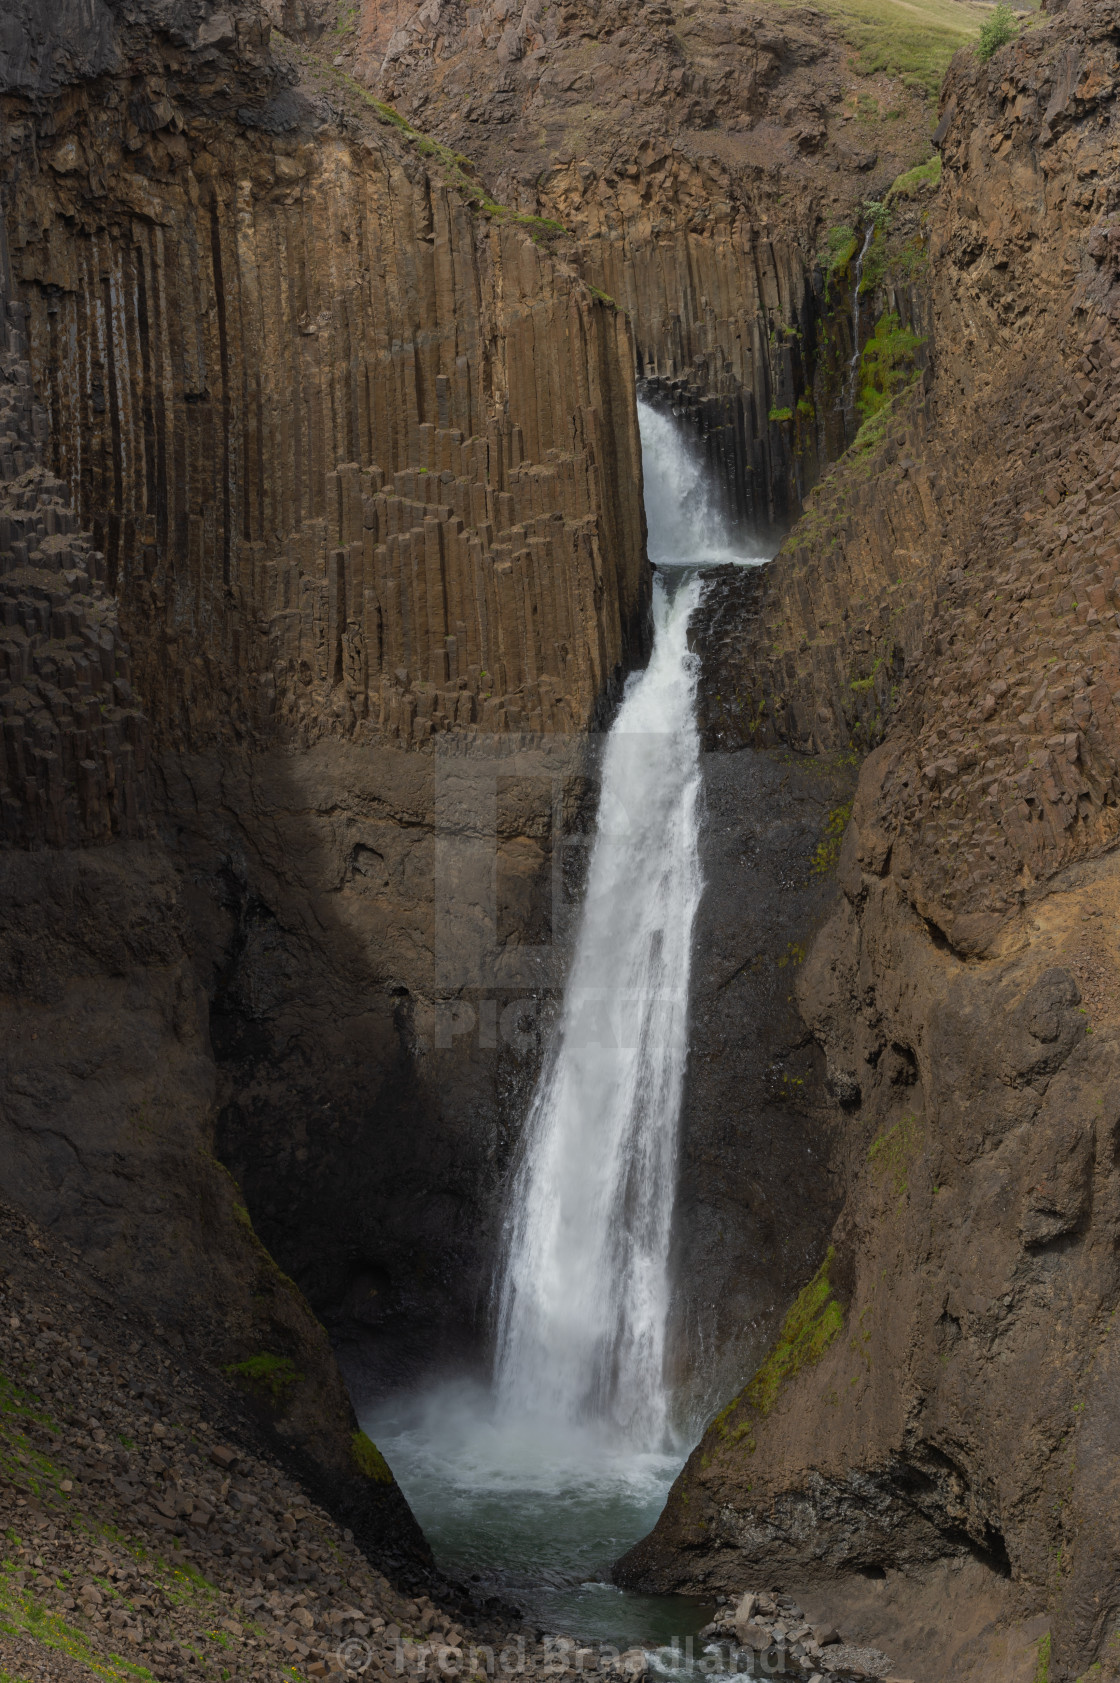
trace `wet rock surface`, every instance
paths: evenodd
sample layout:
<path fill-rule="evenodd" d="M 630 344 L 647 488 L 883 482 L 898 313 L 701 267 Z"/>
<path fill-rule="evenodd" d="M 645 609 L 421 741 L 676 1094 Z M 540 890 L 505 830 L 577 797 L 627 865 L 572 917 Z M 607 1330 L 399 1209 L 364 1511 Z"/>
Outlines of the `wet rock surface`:
<path fill-rule="evenodd" d="M 822 1260 L 828 1211 L 835 1211 L 839 1188 L 831 1158 L 836 1117 L 824 1061 L 798 1011 L 794 984 L 814 935 L 829 916 L 838 896 L 835 862 L 858 768 L 852 755 L 814 757 L 749 749 L 702 755 L 705 813 L 700 846 L 704 888 L 697 921 L 693 964 L 689 1061 L 681 1123 L 681 1159 L 673 1267 L 677 1287 L 672 1336 L 674 1371 L 694 1414 L 710 1413 L 766 1352 L 799 1281 Z"/>

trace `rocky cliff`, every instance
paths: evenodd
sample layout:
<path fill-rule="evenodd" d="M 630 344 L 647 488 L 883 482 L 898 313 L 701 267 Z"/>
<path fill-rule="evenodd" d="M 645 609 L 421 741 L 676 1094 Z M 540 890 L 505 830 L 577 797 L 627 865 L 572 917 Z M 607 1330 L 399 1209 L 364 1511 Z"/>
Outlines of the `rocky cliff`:
<path fill-rule="evenodd" d="M 679 1480 L 659 1528 L 621 1564 L 622 1581 L 676 1588 L 738 1585 L 750 1572 L 804 1586 L 804 1605 L 835 1609 L 847 1594 L 901 1662 L 924 1676 L 1031 1676 L 1042 1631 L 1052 1679 L 1115 1666 L 1116 1597 L 1110 1441 L 1117 1415 L 1114 1373 L 1117 968 L 1105 931 L 1113 896 L 1117 746 L 1111 695 L 1119 687 L 1113 605 L 1120 299 L 1114 253 L 1116 16 L 1112 8 L 1082 3 L 1041 24 L 983 64 L 961 54 L 945 83 L 939 140 L 944 172 L 930 237 L 935 349 L 931 372 L 888 405 L 818 491 L 766 579 L 715 589 L 700 641 L 706 657 L 708 729 L 716 742 L 871 743 L 838 868 L 844 899 L 798 973 L 798 999 L 829 1065 L 846 1193 L 829 1250 L 755 1377 L 716 1417 Z"/>
<path fill-rule="evenodd" d="M 0 568 L 4 815 L 5 1131 L 13 1197 L 127 1301 L 139 1300 L 191 1357 L 225 1373 L 368 1544 L 405 1569 L 427 1555 L 401 1496 L 354 1451 L 355 1422 L 323 1329 L 288 1274 L 295 1269 L 322 1313 L 382 1316 L 385 1299 L 460 1328 L 475 1318 L 505 1152 L 499 1097 L 536 1041 L 500 1015 L 540 971 L 499 961 L 481 976 L 494 1031 L 440 1041 L 438 1000 L 459 1001 L 464 978 L 439 969 L 435 886 L 436 738 L 453 739 L 452 756 L 490 738 L 500 938 L 517 948 L 551 915 L 549 833 L 555 777 L 579 793 L 579 748 L 542 766 L 518 761 L 523 732 L 564 736 L 602 717 L 621 673 L 645 654 L 648 601 L 630 326 L 550 251 L 538 225 L 504 210 L 448 152 L 425 143 L 330 66 L 277 39 L 256 7 L 180 6 L 11 13 L 4 23 Z M 490 1215 L 474 1219 L 470 1198 L 486 1178 Z"/>
<path fill-rule="evenodd" d="M 784 524 L 851 432 L 852 417 L 835 399 L 851 349 L 851 307 L 837 286 L 827 294 L 816 260 L 829 228 L 862 220 L 861 201 L 880 198 L 900 172 L 928 157 L 929 103 L 920 76 L 903 74 L 888 56 L 872 73 L 848 21 L 807 8 L 612 3 L 465 7 L 452 0 L 432 0 L 410 11 L 379 2 L 366 6 L 352 32 L 339 12 L 338 55 L 363 81 L 442 141 L 473 157 L 511 205 L 557 222 L 572 237 L 572 257 L 590 283 L 617 301 L 633 321 L 639 375 L 696 423 L 729 510 L 755 534 Z"/>

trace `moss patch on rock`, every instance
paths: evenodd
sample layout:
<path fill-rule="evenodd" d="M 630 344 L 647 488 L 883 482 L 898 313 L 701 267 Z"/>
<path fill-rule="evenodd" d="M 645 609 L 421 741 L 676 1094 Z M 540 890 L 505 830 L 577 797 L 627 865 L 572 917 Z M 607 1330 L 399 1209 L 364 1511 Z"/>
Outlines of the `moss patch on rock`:
<path fill-rule="evenodd" d="M 836 1252 L 831 1245 L 819 1269 L 799 1294 L 784 1320 L 778 1339 L 742 1393 L 737 1396 L 713 1419 L 711 1431 L 730 1445 L 745 1441 L 751 1454 L 756 1448 L 753 1428 L 754 1420 L 766 1417 L 774 1407 L 783 1388 L 803 1369 L 818 1362 L 843 1327 L 844 1309 L 834 1295 L 829 1273 Z M 738 1413 L 740 1418 L 732 1425 L 732 1418 Z"/>
<path fill-rule="evenodd" d="M 302 1380 L 305 1376 L 296 1370 L 290 1358 L 261 1353 L 227 1366 L 224 1371 L 237 1382 L 253 1389 L 267 1391 L 275 1403 L 282 1401 L 291 1387 Z"/>
<path fill-rule="evenodd" d="M 358 1430 L 353 1435 L 351 1442 L 352 1457 L 361 1474 L 377 1483 L 390 1484 L 395 1482 L 392 1472 L 380 1451 L 364 1431 Z"/>

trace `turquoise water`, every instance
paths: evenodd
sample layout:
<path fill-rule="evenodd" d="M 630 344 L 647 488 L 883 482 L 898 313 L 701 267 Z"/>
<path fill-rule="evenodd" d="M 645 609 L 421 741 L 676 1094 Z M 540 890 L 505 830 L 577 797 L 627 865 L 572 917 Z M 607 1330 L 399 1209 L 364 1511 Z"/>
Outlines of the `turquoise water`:
<path fill-rule="evenodd" d="M 653 1527 L 686 1453 L 683 1447 L 659 1453 L 634 1451 L 591 1428 L 571 1428 L 542 1422 L 511 1424 L 495 1420 L 489 1393 L 481 1387 L 458 1383 L 416 1397 L 393 1399 L 365 1413 L 362 1423 L 386 1457 L 427 1536 L 441 1568 L 483 1594 L 496 1594 L 520 1608 L 526 1620 L 547 1631 L 625 1648 L 692 1636 L 712 1617 L 711 1604 L 690 1598 L 641 1596 L 622 1591 L 609 1582 L 611 1564 Z"/>

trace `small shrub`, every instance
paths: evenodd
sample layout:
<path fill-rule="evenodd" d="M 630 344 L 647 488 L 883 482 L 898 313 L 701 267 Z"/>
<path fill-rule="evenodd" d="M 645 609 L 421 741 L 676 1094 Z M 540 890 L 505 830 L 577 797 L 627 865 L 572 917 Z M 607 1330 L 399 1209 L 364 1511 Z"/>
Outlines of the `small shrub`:
<path fill-rule="evenodd" d="M 1019 32 L 1017 23 L 1009 6 L 1000 0 L 993 14 L 982 24 L 977 49 L 977 55 L 982 62 L 988 61 L 997 50 L 1015 38 Z"/>
<path fill-rule="evenodd" d="M 845 831 L 851 815 L 853 801 L 849 800 L 831 811 L 827 816 L 823 836 L 815 851 L 811 867 L 814 874 L 825 875 L 832 871 L 838 863 Z"/>

